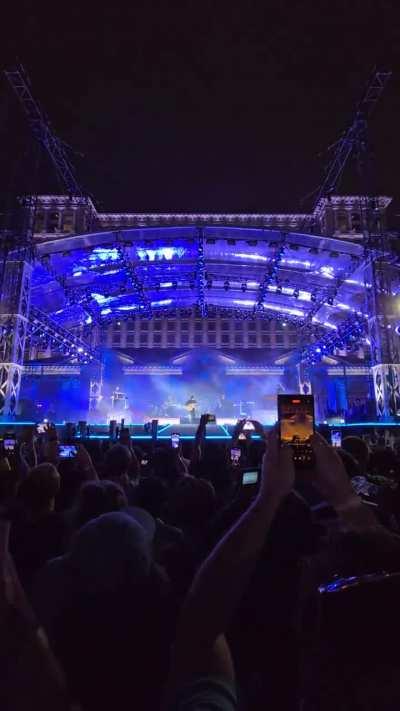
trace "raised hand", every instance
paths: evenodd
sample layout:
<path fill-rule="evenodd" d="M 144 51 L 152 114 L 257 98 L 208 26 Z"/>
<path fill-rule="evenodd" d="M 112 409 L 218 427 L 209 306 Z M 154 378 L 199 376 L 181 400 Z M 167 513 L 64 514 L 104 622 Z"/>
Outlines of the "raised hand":
<path fill-rule="evenodd" d="M 312 446 L 315 457 L 315 464 L 313 478 L 313 482 L 327 502 L 336 508 L 345 505 L 349 500 L 354 499 L 355 493 L 346 472 L 343 462 L 338 454 L 319 433 L 315 433 L 311 439 Z"/>
<path fill-rule="evenodd" d="M 295 473 L 291 447 L 287 445 L 280 446 L 279 432 L 275 426 L 266 437 L 266 449 L 262 463 L 262 472 L 261 483 L 259 493 L 259 498 L 267 500 L 273 499 L 280 500 L 287 496 L 294 487 Z"/>

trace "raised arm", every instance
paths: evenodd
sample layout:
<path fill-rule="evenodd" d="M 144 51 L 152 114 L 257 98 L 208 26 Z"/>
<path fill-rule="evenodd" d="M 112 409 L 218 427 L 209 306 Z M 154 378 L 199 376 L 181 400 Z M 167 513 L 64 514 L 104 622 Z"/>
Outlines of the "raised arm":
<path fill-rule="evenodd" d="M 323 497 L 335 510 L 338 516 L 347 527 L 358 530 L 378 525 L 378 521 L 372 511 L 366 506 L 355 492 L 346 473 L 344 465 L 340 457 L 332 446 L 319 434 L 315 433 L 312 439 L 312 444 L 315 456 L 314 483 Z"/>
<path fill-rule="evenodd" d="M 280 448 L 277 433 L 274 429 L 267 438 L 267 449 L 263 459 L 261 485 L 257 496 L 247 511 L 217 545 L 200 569 L 184 604 L 178 627 L 171 680 L 172 685 L 178 685 L 194 674 L 212 673 L 216 671 L 228 673 L 229 664 L 223 635 L 244 592 L 265 543 L 266 536 L 279 505 L 294 486 L 294 470 L 290 448 Z M 217 654 L 218 650 L 226 651 L 222 656 Z"/>

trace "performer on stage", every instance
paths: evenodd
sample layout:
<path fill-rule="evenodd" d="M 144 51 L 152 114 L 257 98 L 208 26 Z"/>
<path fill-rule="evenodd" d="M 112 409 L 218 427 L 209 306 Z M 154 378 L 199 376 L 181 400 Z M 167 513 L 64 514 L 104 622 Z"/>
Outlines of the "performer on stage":
<path fill-rule="evenodd" d="M 193 395 L 191 395 L 189 399 L 185 404 L 185 408 L 189 411 L 191 423 L 194 423 L 196 419 L 196 410 L 197 404 L 198 404 Z"/>

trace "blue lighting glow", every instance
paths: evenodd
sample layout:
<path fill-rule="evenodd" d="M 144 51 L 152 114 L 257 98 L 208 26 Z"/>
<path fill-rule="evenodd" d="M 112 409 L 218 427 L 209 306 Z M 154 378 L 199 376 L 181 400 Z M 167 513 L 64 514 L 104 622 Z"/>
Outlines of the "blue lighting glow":
<path fill-rule="evenodd" d="M 255 305 L 255 301 L 253 300 L 237 299 L 239 300 L 233 300 L 233 303 L 238 305 L 249 306 L 251 306 L 250 307 Z"/>
<path fill-rule="evenodd" d="M 306 260 L 307 261 L 293 258 L 283 258 L 282 260 L 281 258 L 281 263 L 293 266 L 302 266 L 306 268 L 306 269 L 310 269 L 311 267 L 311 262 Z"/>
<path fill-rule="evenodd" d="M 281 306 L 280 306 L 273 304 L 263 304 L 264 308 L 275 311 L 285 313 L 303 318 L 305 317 L 305 312 L 299 309 Z"/>
<path fill-rule="evenodd" d="M 172 299 L 163 299 L 165 300 L 155 301 L 151 302 L 151 306 L 160 306 L 169 305 L 172 303 Z"/>
<path fill-rule="evenodd" d="M 89 256 L 89 261 L 94 262 L 98 261 L 100 262 L 117 261 L 120 257 L 119 252 L 117 248 L 109 248 L 97 247 L 92 250 L 92 252 Z"/>
<path fill-rule="evenodd" d="M 106 297 L 103 295 L 98 293 L 92 292 L 91 295 L 92 299 L 96 301 L 97 304 L 102 305 L 108 303 L 112 300 L 112 297 Z"/>
<path fill-rule="evenodd" d="M 268 261 L 268 257 L 261 255 L 256 254 L 240 253 L 233 253 L 232 256 L 235 257 L 243 259 L 248 259 L 256 261 L 261 261 L 265 262 Z"/>
<path fill-rule="evenodd" d="M 141 248 L 136 251 L 140 260 L 145 260 L 152 261 L 164 259 L 168 261 L 172 260 L 175 257 L 181 258 L 185 253 L 186 249 L 182 247 L 169 247 L 162 247 L 155 249 Z"/>

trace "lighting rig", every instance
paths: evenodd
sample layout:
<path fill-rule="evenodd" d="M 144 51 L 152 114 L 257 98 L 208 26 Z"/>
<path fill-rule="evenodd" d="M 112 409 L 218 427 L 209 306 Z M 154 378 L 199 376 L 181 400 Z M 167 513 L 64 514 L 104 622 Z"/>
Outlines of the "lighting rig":
<path fill-rule="evenodd" d="M 286 235 L 282 232 L 282 240 L 269 264 L 262 283 L 261 283 L 257 299 L 257 302 L 254 308 L 255 313 L 263 310 L 264 302 L 271 284 L 276 281 L 277 274 L 279 269 L 279 265 L 283 256 L 286 246 Z"/>
<path fill-rule="evenodd" d="M 341 350 L 353 348 L 358 345 L 361 339 L 365 337 L 367 329 L 367 320 L 357 316 L 351 316 L 338 326 L 336 330 L 326 334 L 301 351 L 301 360 L 308 365 L 314 365 L 321 361 L 324 355 L 329 355 L 333 354 L 335 350 Z"/>
<path fill-rule="evenodd" d="M 118 245 L 117 248 L 120 258 L 120 260 L 125 269 L 127 279 L 132 286 L 134 295 L 138 298 L 139 304 L 142 308 L 142 312 L 148 319 L 152 319 L 152 310 L 151 303 L 148 299 L 143 284 L 137 276 L 136 269 L 126 252 L 126 249 L 124 245 Z"/>
<path fill-rule="evenodd" d="M 53 348 L 67 355 L 80 362 L 85 363 L 95 360 L 100 360 L 97 351 L 93 349 L 84 341 L 69 330 L 63 328 L 45 313 L 36 307 L 31 306 L 30 317 L 30 321 L 28 325 L 28 335 L 32 345 L 38 345 L 44 349 L 49 345 Z"/>
<path fill-rule="evenodd" d="M 206 275 L 205 263 L 203 230 L 199 227 L 198 232 L 197 259 L 196 262 L 196 279 L 198 298 L 198 309 L 202 318 L 207 317 L 207 305 L 205 297 Z"/>

